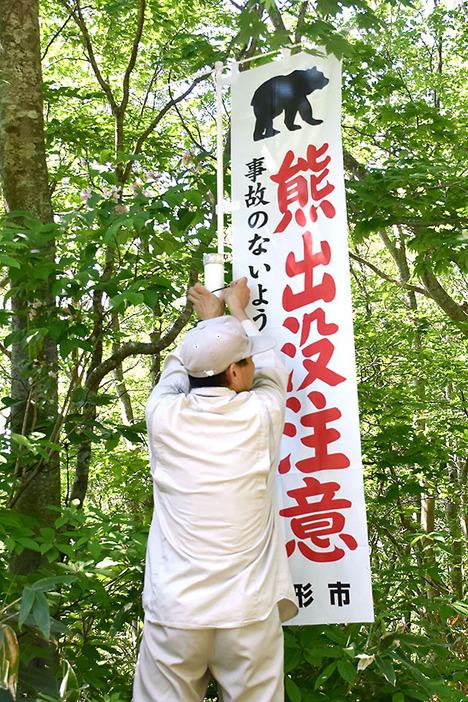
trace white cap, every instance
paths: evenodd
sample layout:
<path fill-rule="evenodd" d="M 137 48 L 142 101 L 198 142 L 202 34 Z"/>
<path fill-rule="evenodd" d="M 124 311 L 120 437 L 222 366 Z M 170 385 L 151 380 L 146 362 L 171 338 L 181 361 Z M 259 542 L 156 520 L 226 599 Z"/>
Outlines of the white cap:
<path fill-rule="evenodd" d="M 194 328 L 187 333 L 181 345 L 181 360 L 188 374 L 199 378 L 212 376 L 222 372 L 228 368 L 231 364 L 254 355 L 271 349 L 276 345 L 276 341 L 273 337 L 259 333 L 252 336 L 247 335 L 241 322 L 234 317 L 225 315 L 202 321 Z"/>

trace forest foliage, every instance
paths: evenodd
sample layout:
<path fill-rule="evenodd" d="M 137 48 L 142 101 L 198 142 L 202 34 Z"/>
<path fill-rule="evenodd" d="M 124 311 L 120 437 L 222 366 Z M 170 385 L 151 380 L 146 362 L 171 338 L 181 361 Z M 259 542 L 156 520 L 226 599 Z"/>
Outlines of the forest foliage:
<path fill-rule="evenodd" d="M 464 3 L 346 0 L 222 3 L 212 0 L 41 0 L 21 0 L 23 41 L 36 41 L 26 17 L 39 19 L 38 67 L 42 70 L 43 133 L 21 127 L 16 145 L 0 127 L 0 174 L 5 201 L 0 232 L 0 373 L 2 437 L 0 464 L 0 701 L 13 699 L 112 702 L 129 701 L 142 620 L 141 597 L 145 547 L 152 502 L 143 420 L 145 402 L 165 354 L 191 318 L 184 292 L 201 270 L 202 253 L 212 250 L 215 231 L 215 99 L 212 73 L 215 61 L 243 60 L 244 69 L 270 59 L 283 46 L 324 46 L 343 60 L 343 140 L 363 456 L 376 618 L 374 623 L 287 628 L 285 636 L 285 684 L 290 702 L 457 701 L 468 696 L 466 569 L 468 537 L 468 401 L 465 388 L 467 354 L 468 182 L 468 6 Z M 13 49 L 0 55 L 0 122 L 9 120 L 7 97 L 19 107 L 32 97 L 31 78 L 21 60 L 14 63 Z M 38 133 L 43 142 L 48 175 L 46 184 L 25 164 Z M 9 0 L 0 6 L 0 36 L 14 41 Z M 225 90 L 226 167 L 229 171 L 229 90 Z M 22 80 L 6 89 L 9 71 L 22 71 Z M 209 698 L 218 699 L 214 683 Z"/>

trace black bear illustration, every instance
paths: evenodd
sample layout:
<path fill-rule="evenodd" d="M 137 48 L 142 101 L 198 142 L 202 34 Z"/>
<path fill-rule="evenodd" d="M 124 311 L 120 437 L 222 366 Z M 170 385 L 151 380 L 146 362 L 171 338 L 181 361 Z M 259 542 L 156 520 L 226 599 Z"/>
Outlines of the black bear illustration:
<path fill-rule="evenodd" d="M 303 121 L 311 125 L 321 124 L 324 120 L 314 119 L 311 106 L 306 96 L 314 91 L 325 87 L 330 82 L 317 67 L 304 70 L 296 70 L 287 75 L 276 76 L 266 81 L 258 87 L 253 96 L 251 103 L 256 119 L 254 134 L 255 141 L 273 136 L 279 132 L 273 128 L 273 119 L 284 111 L 284 122 L 290 131 L 301 129 L 299 125 L 293 123 L 298 112 Z"/>

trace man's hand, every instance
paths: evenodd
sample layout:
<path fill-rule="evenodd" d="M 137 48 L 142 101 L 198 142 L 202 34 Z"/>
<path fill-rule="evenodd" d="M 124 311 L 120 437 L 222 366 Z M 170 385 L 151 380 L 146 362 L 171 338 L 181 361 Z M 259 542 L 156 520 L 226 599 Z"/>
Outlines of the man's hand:
<path fill-rule="evenodd" d="M 197 282 L 194 286 L 189 289 L 188 296 L 189 301 L 193 304 L 194 309 L 199 318 L 204 320 L 224 315 L 225 303 L 222 295 L 220 299 L 207 290 L 201 283 Z"/>
<path fill-rule="evenodd" d="M 249 319 L 245 311 L 245 309 L 249 302 L 250 296 L 250 290 L 247 284 L 247 278 L 244 277 L 231 283 L 223 292 L 222 297 L 227 305 L 232 315 L 240 321 Z"/>

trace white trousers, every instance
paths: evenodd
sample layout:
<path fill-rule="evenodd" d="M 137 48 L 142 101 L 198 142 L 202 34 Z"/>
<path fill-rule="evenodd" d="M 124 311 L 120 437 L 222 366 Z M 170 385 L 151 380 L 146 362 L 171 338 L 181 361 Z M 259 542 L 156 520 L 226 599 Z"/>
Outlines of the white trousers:
<path fill-rule="evenodd" d="M 277 606 L 266 620 L 233 629 L 175 629 L 146 621 L 136 668 L 132 702 L 202 702 L 212 674 L 223 693 L 223 702 L 284 702 L 283 677 L 283 633 Z"/>

